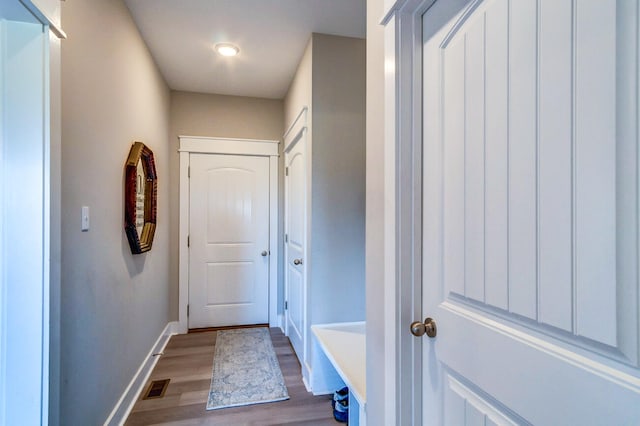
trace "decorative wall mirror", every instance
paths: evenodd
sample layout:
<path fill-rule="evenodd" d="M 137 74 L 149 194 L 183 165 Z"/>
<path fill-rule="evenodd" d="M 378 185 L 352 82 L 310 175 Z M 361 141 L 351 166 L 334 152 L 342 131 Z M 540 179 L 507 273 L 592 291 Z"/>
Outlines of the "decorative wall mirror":
<path fill-rule="evenodd" d="M 157 178 L 153 153 L 143 142 L 135 142 L 131 148 L 125 167 L 125 231 L 128 239 L 132 254 L 138 254 L 151 250 L 156 226 L 157 204 Z"/>

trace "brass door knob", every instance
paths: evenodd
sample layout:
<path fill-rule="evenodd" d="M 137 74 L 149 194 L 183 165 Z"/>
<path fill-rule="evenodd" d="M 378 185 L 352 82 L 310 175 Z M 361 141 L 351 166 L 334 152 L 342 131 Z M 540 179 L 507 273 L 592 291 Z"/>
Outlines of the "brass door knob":
<path fill-rule="evenodd" d="M 302 263 L 302 259 L 294 259 L 293 261 L 294 265 L 301 265 Z"/>
<path fill-rule="evenodd" d="M 428 337 L 432 338 L 436 337 L 437 333 L 437 328 L 435 320 L 431 318 L 427 318 L 422 322 L 416 321 L 410 324 L 410 329 L 412 334 L 417 337 L 422 337 L 425 333 Z"/>
<path fill-rule="evenodd" d="M 426 330 L 425 324 L 419 321 L 414 321 L 416 322 L 411 323 L 410 328 L 412 334 L 417 337 L 420 337 L 425 334 Z"/>

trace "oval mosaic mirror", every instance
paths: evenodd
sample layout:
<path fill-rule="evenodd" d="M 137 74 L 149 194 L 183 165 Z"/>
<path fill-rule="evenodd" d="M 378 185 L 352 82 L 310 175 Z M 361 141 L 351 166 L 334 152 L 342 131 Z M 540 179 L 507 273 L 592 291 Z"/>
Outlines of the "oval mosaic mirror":
<path fill-rule="evenodd" d="M 125 167 L 125 230 L 132 253 L 139 254 L 151 250 L 156 225 L 157 205 L 157 178 L 153 153 L 143 142 L 135 142 L 130 151 Z"/>

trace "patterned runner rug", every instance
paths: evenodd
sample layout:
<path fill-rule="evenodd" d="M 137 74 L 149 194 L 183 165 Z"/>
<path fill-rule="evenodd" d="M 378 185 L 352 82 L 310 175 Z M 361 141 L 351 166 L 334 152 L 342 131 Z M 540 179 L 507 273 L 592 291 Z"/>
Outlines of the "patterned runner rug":
<path fill-rule="evenodd" d="M 218 331 L 216 340 L 211 384 L 207 406 L 207 410 L 286 400 L 289 396 L 273 347 L 268 329 L 264 327 Z"/>

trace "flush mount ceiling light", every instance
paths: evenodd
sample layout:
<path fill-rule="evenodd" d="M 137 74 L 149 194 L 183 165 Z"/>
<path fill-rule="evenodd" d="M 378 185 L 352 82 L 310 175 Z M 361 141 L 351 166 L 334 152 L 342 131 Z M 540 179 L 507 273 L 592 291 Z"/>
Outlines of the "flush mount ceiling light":
<path fill-rule="evenodd" d="M 215 45 L 215 49 L 220 55 L 229 57 L 238 55 L 239 51 L 238 47 L 232 44 L 228 43 L 219 43 Z"/>

